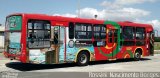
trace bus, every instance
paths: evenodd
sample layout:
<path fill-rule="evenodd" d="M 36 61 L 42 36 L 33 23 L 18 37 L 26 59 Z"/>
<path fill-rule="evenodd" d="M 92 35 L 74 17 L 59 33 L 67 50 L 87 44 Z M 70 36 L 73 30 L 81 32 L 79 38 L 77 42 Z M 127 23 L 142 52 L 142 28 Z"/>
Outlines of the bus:
<path fill-rule="evenodd" d="M 117 22 L 105 20 L 88 19 L 80 18 L 74 18 L 58 16 L 51 16 L 43 14 L 38 14 L 18 13 L 16 14 L 12 14 L 6 17 L 5 32 L 5 45 L 4 56 L 8 58 L 18 60 L 23 63 L 44 64 L 49 64 L 72 63 L 76 63 L 81 66 L 89 65 L 87 64 L 91 61 L 110 60 L 122 59 L 133 58 L 136 60 L 140 60 L 141 57 L 149 56 L 154 54 L 154 31 L 152 26 L 148 24 L 143 24 L 126 21 L 122 22 Z"/>

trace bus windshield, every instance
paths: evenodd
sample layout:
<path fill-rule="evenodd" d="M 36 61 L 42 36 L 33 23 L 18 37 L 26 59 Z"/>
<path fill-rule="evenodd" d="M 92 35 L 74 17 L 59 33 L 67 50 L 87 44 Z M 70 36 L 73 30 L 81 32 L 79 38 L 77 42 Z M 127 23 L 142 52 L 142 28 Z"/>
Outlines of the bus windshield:
<path fill-rule="evenodd" d="M 6 29 L 5 36 L 6 34 L 5 38 L 6 42 L 5 40 L 5 44 L 9 45 L 7 47 L 6 45 L 6 49 L 9 53 L 14 54 L 18 54 L 16 53 L 20 52 L 20 47 L 21 49 L 20 44 L 21 34 L 20 30 L 21 32 L 22 22 L 22 17 L 20 16 L 9 16 L 11 17 L 7 17 L 6 24 Z"/>
<path fill-rule="evenodd" d="M 12 54 L 16 54 L 14 53 L 20 52 L 20 43 L 21 33 L 19 32 L 10 32 L 9 35 L 9 40 L 10 38 L 9 42 L 10 40 L 9 45 L 9 52 Z"/>
<path fill-rule="evenodd" d="M 6 23 L 6 30 L 12 31 L 13 30 L 21 30 L 22 24 L 22 17 L 20 16 L 11 16 L 7 18 Z"/>

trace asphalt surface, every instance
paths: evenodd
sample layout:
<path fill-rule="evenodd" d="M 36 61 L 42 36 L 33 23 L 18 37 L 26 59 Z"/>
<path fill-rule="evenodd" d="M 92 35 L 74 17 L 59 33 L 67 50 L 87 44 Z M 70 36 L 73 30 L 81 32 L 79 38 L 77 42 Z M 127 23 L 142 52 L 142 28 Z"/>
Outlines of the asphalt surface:
<path fill-rule="evenodd" d="M 111 61 L 104 61 L 92 62 L 87 66 L 80 67 L 73 63 L 69 64 L 59 64 L 51 65 L 35 64 L 24 64 L 17 61 L 12 61 L 3 57 L 2 59 L 2 54 L 0 54 L 1 58 L 0 59 L 0 71 L 8 71 L 12 70 L 18 72 L 24 71 L 27 72 L 96 72 L 105 71 L 103 72 L 111 71 L 116 72 L 120 71 L 129 72 L 136 71 L 141 72 L 145 71 L 146 72 L 160 72 L 160 54 L 156 54 L 153 56 L 145 57 L 143 58 L 139 61 L 135 61 L 132 59 L 121 60 Z"/>
<path fill-rule="evenodd" d="M 150 56 L 142 58 L 140 61 L 135 61 L 132 59 L 121 60 L 111 61 L 106 61 L 90 62 L 91 63 L 87 66 L 80 67 L 75 64 L 71 63 L 72 64 L 57 64 L 53 65 L 33 64 L 24 64 L 17 61 L 12 61 L 3 57 L 2 56 L 4 55 L 0 54 L 0 71 L 1 73 L 10 72 L 21 72 L 23 73 L 18 75 L 24 78 L 37 78 L 41 77 L 45 78 L 46 77 L 48 78 L 53 77 L 53 73 L 56 76 L 60 76 L 60 78 L 66 77 L 66 74 L 68 78 L 67 72 L 72 72 L 76 73 L 73 75 L 68 76 L 71 77 L 76 77 L 76 75 L 75 74 L 79 74 L 75 72 L 82 72 L 81 74 L 87 75 L 88 77 L 88 73 L 82 73 L 85 72 L 160 72 L 160 54 L 155 54 L 154 56 Z M 56 73 L 59 72 L 63 72 L 63 76 L 62 73 Z M 26 73 L 27 71 L 27 75 Z M 81 78 L 81 76 L 79 77 Z M 79 78 L 78 76 L 77 78 Z M 16 76 L 16 73 L 15 74 Z"/>

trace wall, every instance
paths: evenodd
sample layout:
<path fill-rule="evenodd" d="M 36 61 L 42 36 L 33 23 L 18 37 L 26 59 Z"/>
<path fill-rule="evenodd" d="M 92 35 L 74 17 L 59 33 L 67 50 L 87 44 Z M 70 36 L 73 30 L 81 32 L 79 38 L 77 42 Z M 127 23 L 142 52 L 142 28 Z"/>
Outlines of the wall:
<path fill-rule="evenodd" d="M 4 35 L 1 31 L 0 34 L 0 48 L 4 48 Z"/>
<path fill-rule="evenodd" d="M 0 26 L 0 52 L 2 52 L 4 47 L 4 29 L 5 27 L 4 26 Z"/>

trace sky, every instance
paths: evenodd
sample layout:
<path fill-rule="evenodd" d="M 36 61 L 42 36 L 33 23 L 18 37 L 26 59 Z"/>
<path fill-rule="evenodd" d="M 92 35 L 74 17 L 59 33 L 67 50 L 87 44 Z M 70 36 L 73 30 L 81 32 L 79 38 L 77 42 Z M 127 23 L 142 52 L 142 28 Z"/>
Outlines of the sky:
<path fill-rule="evenodd" d="M 94 18 L 94 15 L 98 15 L 97 19 L 107 20 L 118 21 L 129 21 L 143 23 L 147 23 L 153 25 L 155 30 L 158 30 L 160 36 L 160 7 L 160 0 L 0 0 L 0 22 L 3 26 L 5 23 L 5 17 L 10 14 L 17 13 L 35 13 L 51 15 L 62 16 L 72 17 L 89 18 Z"/>

